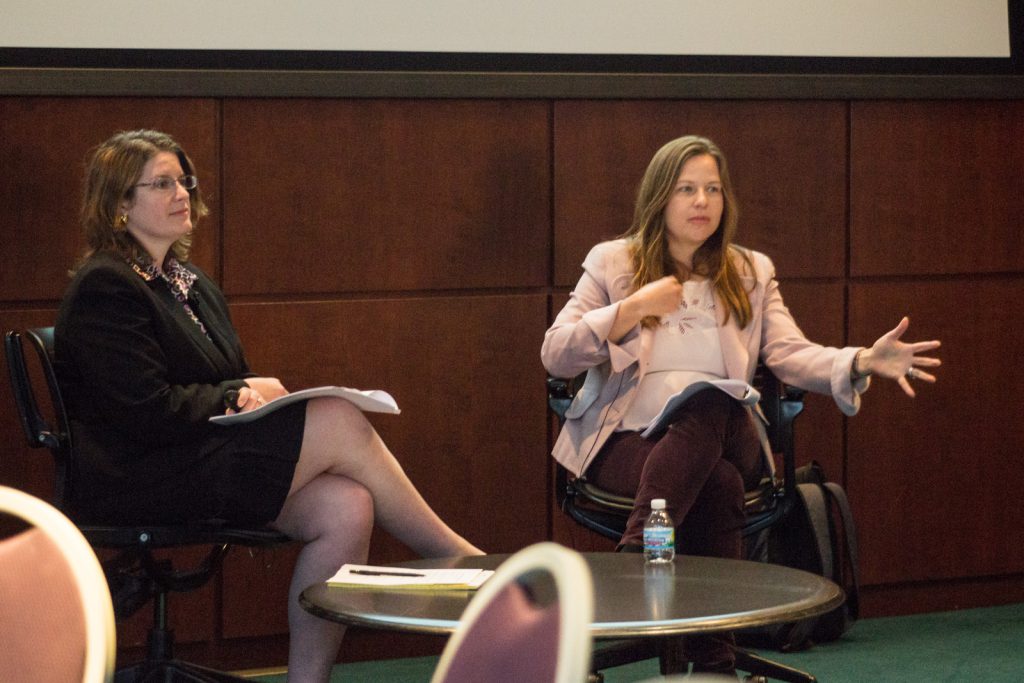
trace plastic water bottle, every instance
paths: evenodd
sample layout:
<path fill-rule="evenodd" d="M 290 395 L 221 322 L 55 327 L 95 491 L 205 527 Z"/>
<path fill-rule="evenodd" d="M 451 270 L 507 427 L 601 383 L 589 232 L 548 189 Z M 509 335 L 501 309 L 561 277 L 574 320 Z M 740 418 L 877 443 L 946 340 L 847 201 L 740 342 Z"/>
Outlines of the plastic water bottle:
<path fill-rule="evenodd" d="M 660 564 L 672 562 L 675 556 L 675 527 L 673 522 L 665 509 L 666 505 L 665 499 L 658 498 L 651 501 L 651 513 L 644 525 L 643 534 L 644 551 L 646 562 L 656 564 Z"/>

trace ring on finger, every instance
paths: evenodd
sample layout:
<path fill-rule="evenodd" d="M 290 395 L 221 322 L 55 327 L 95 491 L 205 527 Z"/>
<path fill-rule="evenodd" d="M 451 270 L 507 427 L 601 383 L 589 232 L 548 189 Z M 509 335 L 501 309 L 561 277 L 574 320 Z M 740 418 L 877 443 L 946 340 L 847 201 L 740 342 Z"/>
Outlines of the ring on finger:
<path fill-rule="evenodd" d="M 906 372 L 907 377 L 910 379 L 916 379 L 918 375 L 918 371 L 915 367 L 911 366 Z"/>

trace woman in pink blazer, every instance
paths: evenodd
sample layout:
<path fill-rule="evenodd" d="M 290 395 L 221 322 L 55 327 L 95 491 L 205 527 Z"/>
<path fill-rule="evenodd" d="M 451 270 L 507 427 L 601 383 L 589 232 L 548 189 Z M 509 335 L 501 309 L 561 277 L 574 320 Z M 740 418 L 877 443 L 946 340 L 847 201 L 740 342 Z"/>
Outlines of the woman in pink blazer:
<path fill-rule="evenodd" d="M 896 380 L 908 395 L 914 396 L 911 380 L 935 382 L 933 375 L 921 369 L 939 366 L 939 359 L 916 355 L 939 347 L 939 341 L 905 343 L 899 340 L 909 325 L 907 317 L 870 347 L 832 348 L 813 343 L 804 336 L 781 299 L 772 262 L 767 256 L 732 244 L 737 225 L 736 202 L 723 153 L 707 138 L 688 136 L 669 142 L 654 155 L 640 185 L 632 226 L 622 239 L 597 244 L 583 261 L 584 274 L 544 338 L 541 360 L 552 375 L 569 378 L 586 370 L 587 379 L 572 403 L 552 455 L 566 468 L 604 488 L 637 499 L 618 549 L 642 551 L 642 528 L 653 498 L 664 498 L 677 528 L 678 549 L 689 554 L 741 558 L 744 492 L 762 477 L 764 460 L 752 412 L 745 404 L 713 386 L 697 392 L 671 415 L 668 428 L 644 438 L 641 434 L 671 395 L 696 382 L 751 381 L 759 358 L 785 383 L 832 396 L 844 414 L 854 415 L 873 374 Z M 694 639 L 689 655 L 701 671 L 733 671 L 734 664 L 728 640 Z"/>

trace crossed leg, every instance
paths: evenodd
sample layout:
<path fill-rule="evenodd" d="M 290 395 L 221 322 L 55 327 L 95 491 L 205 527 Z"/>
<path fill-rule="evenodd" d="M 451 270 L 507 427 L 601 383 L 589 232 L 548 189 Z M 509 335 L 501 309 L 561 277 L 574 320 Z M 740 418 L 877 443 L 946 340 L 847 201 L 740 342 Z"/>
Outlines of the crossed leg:
<path fill-rule="evenodd" d="M 452 530 L 432 510 L 409 479 L 403 469 L 360 410 L 347 401 L 336 399 L 315 399 L 308 402 L 302 446 L 288 496 L 274 526 L 305 544 L 298 557 L 290 586 L 288 607 L 290 634 L 289 683 L 327 682 L 345 630 L 342 626 L 308 614 L 298 603 L 298 594 L 308 586 L 329 578 L 342 564 L 366 562 L 373 524 L 377 524 L 424 557 L 482 554 L 480 550 Z"/>

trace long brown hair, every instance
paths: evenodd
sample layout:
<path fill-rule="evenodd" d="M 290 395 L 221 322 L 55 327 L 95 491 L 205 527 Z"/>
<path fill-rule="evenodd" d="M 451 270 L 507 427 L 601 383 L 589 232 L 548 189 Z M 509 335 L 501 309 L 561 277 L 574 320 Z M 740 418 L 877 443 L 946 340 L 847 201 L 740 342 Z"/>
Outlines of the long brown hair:
<path fill-rule="evenodd" d="M 149 258 L 147 254 L 129 232 L 117 226 L 116 222 L 121 201 L 134 199 L 135 185 L 139 180 L 146 163 L 161 151 L 176 154 L 185 175 L 195 175 L 194 165 L 179 144 L 170 135 L 151 130 L 120 131 L 93 150 L 87 165 L 83 200 L 80 218 L 87 246 L 85 253 L 75 267 L 75 271 L 92 255 L 99 251 L 112 251 L 133 260 Z M 191 231 L 171 245 L 170 253 L 180 262 L 186 262 L 190 255 L 192 237 Z M 208 211 L 199 194 L 197 187 L 189 191 L 193 230 L 199 218 L 206 215 Z"/>
<path fill-rule="evenodd" d="M 668 250 L 664 212 L 683 167 L 687 161 L 697 156 L 710 155 L 715 159 L 722 184 L 723 211 L 719 227 L 695 252 L 692 265 L 693 271 L 710 279 L 717 295 L 725 305 L 725 322 L 734 314 L 740 327 L 745 327 L 752 318 L 749 295 L 743 288 L 737 266 L 732 258 L 733 252 L 738 253 L 752 271 L 753 267 L 747 255 L 732 245 L 738 223 L 738 208 L 724 155 L 715 143 L 704 137 L 684 136 L 667 143 L 655 153 L 640 183 L 631 227 L 622 237 L 627 240 L 634 266 L 633 291 L 667 275 L 678 274 L 678 269 Z M 656 318 L 644 318 L 643 325 L 650 327 L 657 323 Z"/>

